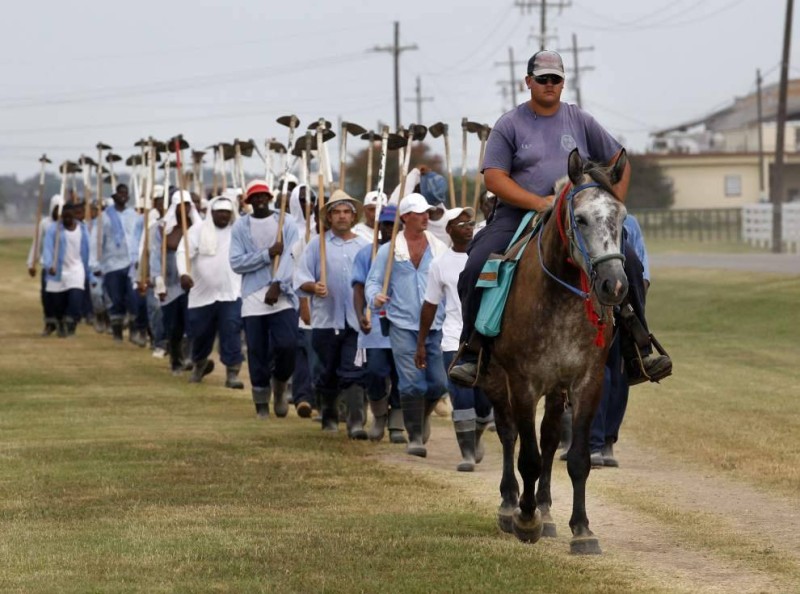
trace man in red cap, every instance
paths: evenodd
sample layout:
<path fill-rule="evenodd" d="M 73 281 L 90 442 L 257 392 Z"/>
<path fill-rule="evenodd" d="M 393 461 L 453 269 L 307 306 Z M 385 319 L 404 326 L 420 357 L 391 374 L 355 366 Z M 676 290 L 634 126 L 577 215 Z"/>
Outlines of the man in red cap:
<path fill-rule="evenodd" d="M 231 232 L 230 263 L 233 270 L 242 276 L 242 315 L 248 350 L 247 358 L 253 397 L 258 417 L 263 419 L 269 417 L 269 401 L 271 388 L 275 415 L 284 418 L 288 413 L 286 385 L 294 370 L 297 335 L 299 302 L 292 286 L 295 262 L 290 249 L 299 239 L 297 227 L 292 217 L 285 217 L 281 228 L 278 214 L 271 210 L 269 204 L 273 196 L 265 180 L 254 180 L 246 187 L 244 202 L 252 207 L 252 213 L 241 217 L 234 225 Z M 277 257 L 280 261 L 275 271 L 274 262 Z"/>

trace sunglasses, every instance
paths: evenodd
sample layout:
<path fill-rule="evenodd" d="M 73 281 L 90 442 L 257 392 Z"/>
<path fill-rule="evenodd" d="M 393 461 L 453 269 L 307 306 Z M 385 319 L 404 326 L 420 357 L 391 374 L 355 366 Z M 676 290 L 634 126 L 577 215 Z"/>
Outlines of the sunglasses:
<path fill-rule="evenodd" d="M 557 75 L 551 74 L 546 75 L 534 76 L 533 78 L 536 83 L 540 85 L 545 85 L 549 83 L 555 85 L 562 83 L 564 78 Z"/>
<path fill-rule="evenodd" d="M 469 228 L 477 226 L 475 221 L 461 221 L 463 222 L 455 223 L 454 226 L 461 228 L 469 227 L 471 227 Z"/>

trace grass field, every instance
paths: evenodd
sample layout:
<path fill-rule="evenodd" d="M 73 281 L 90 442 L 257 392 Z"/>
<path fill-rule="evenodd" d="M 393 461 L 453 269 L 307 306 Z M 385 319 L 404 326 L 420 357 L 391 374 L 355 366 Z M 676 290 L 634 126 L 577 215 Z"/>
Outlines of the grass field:
<path fill-rule="evenodd" d="M 650 579 L 617 555 L 586 558 L 568 556 L 563 541 L 526 546 L 494 528 L 494 498 L 475 497 L 472 490 L 452 487 L 467 478 L 452 471 L 442 481 L 433 473 L 403 472 L 383 460 L 400 446 L 350 442 L 343 436 L 323 436 L 316 424 L 294 417 L 257 423 L 248 394 L 224 389 L 218 372 L 196 387 L 170 376 L 166 363 L 127 343 L 118 346 L 82 325 L 75 339 L 41 338 L 37 283 L 24 273 L 25 241 L 0 241 L 0 273 L 6 281 L 0 291 L 0 556 L 1 592 L 245 592 L 688 592 L 674 583 Z M 800 283 L 797 279 L 704 272 L 668 271 L 660 274 L 649 305 L 652 326 L 675 359 L 675 376 L 661 385 L 634 389 L 624 434 L 673 458 L 788 497 L 797 497 L 800 462 L 800 407 L 797 330 Z M 728 544 L 686 533 L 694 545 L 784 579 L 794 579 L 800 571 L 790 560 L 757 565 L 746 538 L 742 550 L 724 551 Z M 595 484 L 610 500 L 625 501 L 669 526 L 671 510 L 657 509 L 649 496 L 606 481 Z"/>

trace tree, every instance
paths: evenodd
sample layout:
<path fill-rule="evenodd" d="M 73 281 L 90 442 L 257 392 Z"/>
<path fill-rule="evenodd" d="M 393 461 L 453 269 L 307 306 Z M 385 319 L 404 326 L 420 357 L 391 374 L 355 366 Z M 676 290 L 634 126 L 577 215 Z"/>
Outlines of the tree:
<path fill-rule="evenodd" d="M 366 188 L 368 149 L 364 148 L 355 155 L 347 164 L 346 189 L 347 193 L 354 197 L 363 198 Z M 446 176 L 441 156 L 431 153 L 428 144 L 413 142 L 409 169 L 423 165 L 427 165 L 431 170 Z M 384 191 L 388 196 L 399 183 L 399 173 L 398 152 L 390 150 L 387 155 L 387 165 L 386 178 L 384 186 Z M 377 189 L 381 158 L 379 141 L 374 144 L 373 157 L 371 190 Z"/>
<path fill-rule="evenodd" d="M 631 209 L 666 209 L 671 207 L 674 202 L 674 194 L 672 182 L 665 174 L 656 160 L 646 155 L 636 155 L 628 153 L 628 157 L 631 163 L 632 172 L 630 185 L 626 200 L 626 206 Z"/>

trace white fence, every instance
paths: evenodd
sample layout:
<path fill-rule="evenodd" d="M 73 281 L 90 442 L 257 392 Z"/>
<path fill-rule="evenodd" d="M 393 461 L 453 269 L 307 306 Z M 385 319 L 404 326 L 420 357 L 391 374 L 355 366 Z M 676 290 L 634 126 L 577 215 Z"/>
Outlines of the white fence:
<path fill-rule="evenodd" d="M 742 206 L 742 237 L 745 242 L 758 247 L 772 248 L 772 226 L 773 204 L 751 204 Z M 785 250 L 791 252 L 800 252 L 800 203 L 786 203 L 782 205 L 781 228 L 781 238 Z"/>

